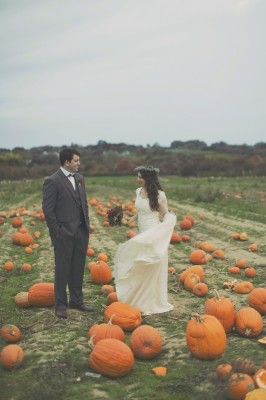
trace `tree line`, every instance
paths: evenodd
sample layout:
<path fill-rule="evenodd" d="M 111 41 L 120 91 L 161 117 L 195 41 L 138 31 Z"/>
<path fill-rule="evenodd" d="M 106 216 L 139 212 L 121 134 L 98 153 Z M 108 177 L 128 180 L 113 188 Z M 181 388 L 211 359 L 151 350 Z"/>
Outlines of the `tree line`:
<path fill-rule="evenodd" d="M 266 143 L 262 142 L 251 145 L 230 145 L 224 142 L 214 143 L 210 145 L 198 140 L 182 141 L 173 141 L 169 147 L 163 147 L 157 143 L 145 146 L 122 143 L 109 143 L 100 139 L 97 144 L 84 146 L 72 143 L 71 147 L 76 148 L 81 154 L 81 171 L 85 176 L 124 175 L 131 175 L 135 167 L 139 165 L 154 165 L 160 168 L 160 173 L 164 175 L 195 176 L 201 177 L 208 176 L 266 176 Z M 20 146 L 12 149 L 0 148 L 0 180 L 8 180 L 37 178 L 46 176 L 55 171 L 59 164 L 58 157 L 60 150 L 67 146 L 51 146 L 47 145 L 26 149 Z"/>

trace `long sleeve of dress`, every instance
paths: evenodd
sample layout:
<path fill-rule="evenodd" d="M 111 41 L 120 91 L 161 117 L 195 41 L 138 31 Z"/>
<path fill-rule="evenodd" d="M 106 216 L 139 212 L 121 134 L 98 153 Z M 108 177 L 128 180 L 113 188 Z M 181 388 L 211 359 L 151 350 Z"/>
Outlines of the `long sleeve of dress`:
<path fill-rule="evenodd" d="M 168 213 L 168 204 L 166 196 L 164 192 L 162 191 L 160 191 L 159 194 L 159 199 L 158 197 L 159 205 L 159 212 L 162 218 Z"/>

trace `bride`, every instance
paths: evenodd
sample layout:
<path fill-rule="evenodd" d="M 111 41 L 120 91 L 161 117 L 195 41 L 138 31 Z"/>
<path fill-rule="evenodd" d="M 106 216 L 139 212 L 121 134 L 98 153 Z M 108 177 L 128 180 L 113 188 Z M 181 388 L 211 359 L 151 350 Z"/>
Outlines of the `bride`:
<path fill-rule="evenodd" d="M 168 211 L 166 195 L 162 189 L 158 179 L 159 169 L 152 167 L 141 166 L 136 168 L 139 187 L 136 191 L 136 196 L 135 205 L 137 209 L 137 214 L 131 220 L 137 219 L 139 234 L 126 242 L 118 246 L 114 261 L 114 273 L 117 296 L 119 301 L 129 304 L 141 310 L 142 313 L 147 315 L 151 314 L 167 312 L 173 309 L 172 305 L 168 303 L 168 248 L 170 240 L 176 221 L 176 216 Z"/>

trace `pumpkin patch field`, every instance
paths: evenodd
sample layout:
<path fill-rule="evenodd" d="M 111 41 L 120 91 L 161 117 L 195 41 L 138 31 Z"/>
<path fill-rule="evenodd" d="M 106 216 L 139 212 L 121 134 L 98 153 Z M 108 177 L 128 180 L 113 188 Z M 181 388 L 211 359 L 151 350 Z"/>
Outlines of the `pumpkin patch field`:
<path fill-rule="evenodd" d="M 93 312 L 85 313 L 69 308 L 67 320 L 58 319 L 54 314 L 53 251 L 41 206 L 43 180 L 33 180 L 0 182 L 0 398 L 4 400 L 71 400 L 96 399 L 131 400 L 135 399 L 218 400 L 266 399 L 266 179 L 249 177 L 235 178 L 181 178 L 170 176 L 161 176 L 161 183 L 167 195 L 169 210 L 176 214 L 177 220 L 169 248 L 168 284 L 169 301 L 175 308 L 166 314 L 143 315 L 136 309 L 120 302 L 116 295 L 112 269 L 117 245 L 137 235 L 137 227 L 130 219 L 135 213 L 134 198 L 137 185 L 135 177 L 87 177 L 86 182 L 91 230 L 84 277 L 84 303 L 94 308 Z M 110 226 L 106 212 L 115 206 L 123 207 L 122 226 Z"/>

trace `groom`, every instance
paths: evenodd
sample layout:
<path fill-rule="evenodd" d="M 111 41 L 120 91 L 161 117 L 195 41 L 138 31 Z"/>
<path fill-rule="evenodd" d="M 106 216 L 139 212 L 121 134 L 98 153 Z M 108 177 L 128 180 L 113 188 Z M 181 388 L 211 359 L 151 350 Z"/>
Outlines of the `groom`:
<path fill-rule="evenodd" d="M 61 151 L 59 155 L 61 166 L 54 174 L 46 178 L 43 185 L 43 208 L 52 243 L 54 248 L 55 262 L 55 313 L 58 318 L 67 318 L 67 310 L 68 302 L 66 289 L 68 285 L 69 293 L 69 307 L 85 311 L 93 311 L 93 309 L 86 306 L 83 302 L 83 296 L 82 287 L 86 254 L 88 245 L 89 227 L 88 208 L 85 188 L 83 176 L 77 173 L 80 165 L 80 153 L 74 149 L 66 148 Z"/>

